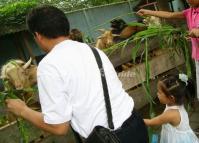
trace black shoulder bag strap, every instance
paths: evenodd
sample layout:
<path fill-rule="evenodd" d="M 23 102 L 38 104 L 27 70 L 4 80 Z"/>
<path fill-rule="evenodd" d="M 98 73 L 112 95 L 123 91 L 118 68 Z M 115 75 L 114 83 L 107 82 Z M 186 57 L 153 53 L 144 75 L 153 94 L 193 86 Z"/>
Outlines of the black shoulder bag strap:
<path fill-rule="evenodd" d="M 94 48 L 90 47 L 95 57 L 96 61 L 98 65 L 99 70 L 101 75 L 101 78 L 103 89 L 105 102 L 107 115 L 108 123 L 108 125 L 110 129 L 114 129 L 114 125 L 112 120 L 112 116 L 111 105 L 109 95 L 108 88 L 107 84 L 104 70 L 103 66 L 102 61 L 98 52 L 96 48 Z M 80 136 L 77 132 L 72 129 L 77 143 L 82 143 L 81 137 Z"/>
<path fill-rule="evenodd" d="M 91 46 L 91 49 L 94 55 L 98 65 L 98 67 L 100 71 L 102 83 L 104 95 L 105 102 L 107 115 L 108 121 L 108 125 L 110 129 L 114 129 L 114 125 L 112 120 L 112 116 L 111 105 L 109 95 L 108 88 L 107 84 L 104 70 L 103 66 L 102 61 L 98 52 L 96 48 L 92 48 Z"/>

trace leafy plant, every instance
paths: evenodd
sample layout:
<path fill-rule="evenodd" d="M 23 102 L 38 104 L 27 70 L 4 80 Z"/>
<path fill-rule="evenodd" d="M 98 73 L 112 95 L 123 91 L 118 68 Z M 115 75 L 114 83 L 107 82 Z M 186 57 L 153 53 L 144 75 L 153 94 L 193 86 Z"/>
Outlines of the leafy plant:
<path fill-rule="evenodd" d="M 144 55 L 146 81 L 142 81 L 142 86 L 144 89 L 146 93 L 146 98 L 148 99 L 150 107 L 149 111 L 150 115 L 151 118 L 155 116 L 155 113 L 153 109 L 153 104 L 154 104 L 152 96 L 151 97 L 150 85 L 149 80 L 150 82 L 150 72 L 149 57 L 148 52 L 149 54 L 149 42 L 151 39 L 155 39 L 159 42 L 160 48 L 171 48 L 175 50 L 177 52 L 179 52 L 178 48 L 179 50 L 180 48 L 183 52 L 185 60 L 186 70 L 188 76 L 191 77 L 192 73 L 191 66 L 190 54 L 189 52 L 187 38 L 187 34 L 186 29 L 182 27 L 178 28 L 173 27 L 170 25 L 162 25 L 161 27 L 157 26 L 158 27 L 154 26 L 149 28 L 143 31 L 139 32 L 127 39 L 121 42 L 114 45 L 108 49 L 104 51 L 107 52 L 111 54 L 114 50 L 121 48 L 125 48 L 127 43 L 133 43 L 136 45 L 135 46 L 132 50 L 132 58 L 134 63 L 138 52 L 142 46 L 140 45 L 144 45 L 143 52 L 145 56 Z M 151 138 L 153 133 L 153 129 L 149 127 L 149 134 L 151 134 L 150 138 Z M 134 23 L 136 24 L 132 23 L 129 25 L 136 26 L 140 24 Z M 137 71 L 138 75 L 140 74 Z M 142 25 L 141 23 L 140 26 Z"/>
<path fill-rule="evenodd" d="M 156 38 L 159 42 L 160 46 L 160 48 L 172 48 L 176 50 L 177 53 L 179 51 L 176 49 L 182 49 L 185 59 L 185 61 L 187 73 L 188 76 L 191 77 L 191 64 L 189 51 L 188 49 L 187 34 L 186 30 L 183 28 L 175 28 L 169 25 L 164 25 L 161 27 L 156 27 L 150 28 L 144 31 L 142 31 L 134 35 L 132 41 L 147 41 L 150 37 L 150 39 L 156 37 Z M 138 49 L 134 48 L 132 50 L 132 58 L 135 59 L 139 47 L 136 48 Z"/>
<path fill-rule="evenodd" d="M 6 90 L 1 92 L 0 93 L 0 107 L 4 107 L 5 105 L 5 100 L 8 98 L 15 99 L 22 98 L 20 99 L 25 100 L 25 97 L 23 95 L 24 93 L 35 94 L 36 94 L 37 90 L 37 89 L 34 85 L 33 87 L 22 90 L 16 90 L 12 88 L 14 87 L 9 86 L 9 85 L 8 81 L 3 81 L 3 84 L 5 88 L 6 86 Z M 24 120 L 18 117 L 16 117 L 17 124 L 20 134 L 21 138 L 20 139 L 20 143 L 29 143 L 29 136 L 28 129 L 25 122 L 24 121 Z M 7 116 L 5 115 L 6 116 L 1 115 L 0 118 L 0 124 L 7 123 L 9 122 Z M 30 98 L 26 100 L 26 104 L 30 103 L 32 99 L 33 96 L 30 97 Z"/>
<path fill-rule="evenodd" d="M 2 6 L 1 5 L 0 12 L 0 23 L 1 27 L 0 28 L 0 35 L 2 35 L 8 33 L 16 32 L 21 31 L 26 29 L 25 22 L 26 13 L 32 8 L 38 4 L 36 0 L 29 1 L 25 0 L 27 1 L 22 1 L 6 4 L 8 5 Z"/>

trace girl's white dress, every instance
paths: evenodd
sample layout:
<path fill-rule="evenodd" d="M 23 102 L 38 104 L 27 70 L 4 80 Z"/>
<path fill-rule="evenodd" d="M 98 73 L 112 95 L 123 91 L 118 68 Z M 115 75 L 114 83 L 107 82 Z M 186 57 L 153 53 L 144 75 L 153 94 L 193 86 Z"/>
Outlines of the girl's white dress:
<path fill-rule="evenodd" d="M 180 113 L 181 119 L 180 124 L 177 126 L 172 126 L 171 124 L 167 123 L 168 124 L 163 124 L 162 127 L 161 134 L 160 143 L 199 143 L 199 140 L 192 130 L 189 124 L 189 120 L 188 115 L 183 105 L 181 106 L 166 106 L 165 112 L 166 111 L 170 109 L 178 109 Z"/>

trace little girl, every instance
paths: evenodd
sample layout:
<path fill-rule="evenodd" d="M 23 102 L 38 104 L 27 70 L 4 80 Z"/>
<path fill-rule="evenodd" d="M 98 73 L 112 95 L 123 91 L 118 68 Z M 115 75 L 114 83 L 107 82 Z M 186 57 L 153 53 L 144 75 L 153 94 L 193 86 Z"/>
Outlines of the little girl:
<path fill-rule="evenodd" d="M 166 104 L 166 107 L 164 112 L 160 115 L 154 118 L 150 119 L 144 119 L 145 124 L 149 126 L 162 125 L 160 143 L 199 143 L 199 141 L 197 137 L 192 130 L 189 124 L 189 120 L 188 115 L 183 105 L 185 97 L 190 100 L 194 98 L 195 94 L 194 95 L 195 88 L 194 90 L 193 82 L 184 74 L 181 74 L 177 75 L 171 75 L 160 80 L 157 87 L 158 91 L 157 93 L 159 100 L 162 104 Z"/>

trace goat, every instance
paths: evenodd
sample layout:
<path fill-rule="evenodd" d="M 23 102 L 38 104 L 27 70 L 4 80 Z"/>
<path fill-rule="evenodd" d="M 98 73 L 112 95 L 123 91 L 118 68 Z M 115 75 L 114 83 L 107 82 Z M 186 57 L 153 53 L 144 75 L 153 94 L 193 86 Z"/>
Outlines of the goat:
<path fill-rule="evenodd" d="M 155 27 L 159 27 L 161 26 L 161 22 L 160 18 L 153 16 L 150 16 L 146 17 L 143 21 L 143 23 L 147 26 L 127 26 L 122 30 L 120 34 L 120 38 L 121 38 L 125 39 L 130 37 L 131 36 L 136 33 L 147 29 L 148 28 Z"/>
<path fill-rule="evenodd" d="M 127 26 L 126 22 L 122 19 L 116 18 L 117 19 L 112 19 L 114 20 L 110 21 L 111 25 L 111 29 L 113 30 L 111 30 L 113 34 L 120 34 L 123 29 Z"/>
<path fill-rule="evenodd" d="M 83 42 L 83 36 L 80 30 L 76 29 L 72 29 L 70 32 L 69 36 L 71 40 L 78 41 L 79 42 Z"/>
<path fill-rule="evenodd" d="M 147 28 L 144 26 L 128 26 L 126 27 L 122 30 L 120 34 L 120 38 L 125 39 L 129 38 L 130 37 L 134 34 L 141 31 L 145 30 Z"/>
<path fill-rule="evenodd" d="M 111 46 L 112 44 L 113 46 L 114 41 L 113 43 L 113 39 L 115 36 L 119 36 L 115 34 L 112 34 L 112 31 L 110 30 L 99 29 L 100 32 L 103 32 L 103 34 L 97 38 L 97 41 L 95 47 L 101 49 L 103 49 Z"/>
<path fill-rule="evenodd" d="M 136 26 L 131 26 L 126 23 L 123 19 L 115 19 L 110 22 L 111 23 L 112 33 L 120 35 L 116 38 L 114 38 L 114 41 L 118 41 L 129 38 L 130 37 L 134 34 L 140 31 L 142 31 L 146 29 L 146 27 Z"/>
<path fill-rule="evenodd" d="M 16 89 L 19 90 L 30 87 L 34 84 L 36 83 L 36 73 L 37 67 L 35 65 L 31 65 L 31 59 L 26 63 L 21 60 L 11 60 L 6 64 L 2 66 L 1 70 L 1 74 L 0 78 L 4 80 L 7 80 L 11 86 L 12 86 Z"/>

